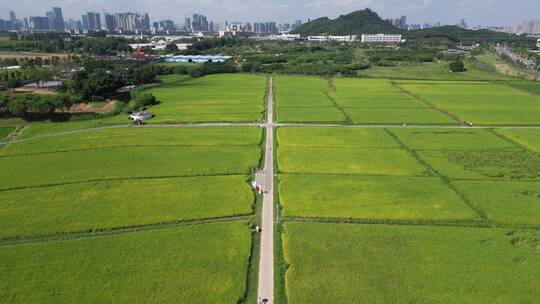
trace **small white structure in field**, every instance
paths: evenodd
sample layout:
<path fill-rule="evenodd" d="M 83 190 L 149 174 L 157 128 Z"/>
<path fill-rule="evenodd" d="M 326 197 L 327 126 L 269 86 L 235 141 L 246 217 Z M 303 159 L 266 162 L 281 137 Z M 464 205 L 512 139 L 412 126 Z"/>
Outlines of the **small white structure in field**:
<path fill-rule="evenodd" d="M 149 119 L 154 117 L 154 115 L 153 113 L 145 112 L 135 112 L 130 115 L 130 117 L 133 121 L 135 123 L 142 123 L 144 120 Z"/>

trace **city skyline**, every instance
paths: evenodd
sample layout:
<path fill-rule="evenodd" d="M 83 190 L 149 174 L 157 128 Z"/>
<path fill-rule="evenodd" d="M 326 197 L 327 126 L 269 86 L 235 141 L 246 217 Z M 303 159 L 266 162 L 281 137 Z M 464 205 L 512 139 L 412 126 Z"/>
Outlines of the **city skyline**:
<path fill-rule="evenodd" d="M 237 21 L 271 20 L 280 23 L 298 19 L 306 20 L 326 16 L 333 18 L 351 11 L 366 8 L 370 8 L 380 14 L 381 18 L 393 18 L 397 16 L 406 15 L 411 23 L 430 23 L 457 24 L 462 19 L 466 19 L 470 25 L 501 26 L 515 26 L 525 21 L 538 19 L 537 13 L 540 9 L 540 4 L 536 1 L 524 0 L 519 2 L 504 0 L 460 0 L 456 1 L 444 0 L 439 1 L 425 0 L 400 1 L 396 0 L 377 1 L 373 0 L 307 0 L 297 1 L 293 3 L 280 0 L 274 1 L 241 3 L 237 0 L 224 0 L 220 1 L 210 0 L 201 1 L 183 0 L 170 1 L 160 0 L 136 1 L 122 1 L 108 2 L 101 0 L 94 1 L 86 0 L 60 0 L 52 1 L 46 0 L 35 3 L 29 0 L 22 0 L 15 2 L 0 0 L 0 6 L 7 8 L 0 19 L 9 19 L 8 10 L 14 10 L 18 17 L 27 16 L 41 16 L 52 7 L 62 7 L 64 19 L 78 19 L 88 11 L 102 13 L 107 12 L 111 13 L 128 11 L 149 13 L 154 21 L 161 20 L 172 20 L 177 23 L 182 23 L 185 17 L 199 12 L 218 22 Z"/>

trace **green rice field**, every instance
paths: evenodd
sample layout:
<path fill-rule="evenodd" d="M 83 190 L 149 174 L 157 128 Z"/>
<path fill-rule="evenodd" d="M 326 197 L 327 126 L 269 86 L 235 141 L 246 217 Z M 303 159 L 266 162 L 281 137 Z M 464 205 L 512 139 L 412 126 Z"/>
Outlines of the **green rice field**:
<path fill-rule="evenodd" d="M 159 303 L 236 303 L 243 299 L 246 291 L 246 277 L 251 240 L 250 232 L 245 222 L 234 222 L 188 226 L 73 239 L 0 246 L 0 300 L 5 303 L 106 303 L 116 302 L 128 303 L 148 303 L 149 301 Z"/>
<path fill-rule="evenodd" d="M 262 132 L 257 128 L 240 127 L 222 128 L 131 128 L 90 130 L 64 135 L 31 138 L 7 145 L 0 153 L 0 165 L 5 171 L 1 178 L 0 219 L 0 237 L 13 237 L 115 228 L 169 222 L 247 215 L 253 212 L 254 196 L 248 184 L 250 170 L 259 166 L 261 155 L 260 145 Z"/>
<path fill-rule="evenodd" d="M 540 295 L 540 101 L 537 84 L 477 70 L 467 60 L 465 73 L 449 73 L 446 64 L 437 62 L 408 67 L 374 67 L 358 73 L 364 78 L 341 77 L 273 76 L 274 124 L 265 124 L 268 76 L 251 74 L 218 74 L 197 78 L 184 75 L 159 75 L 159 82 L 136 89 L 154 94 L 160 103 L 146 110 L 157 115 L 142 126 L 129 125 L 127 113 L 65 122 L 4 120 L 0 133 L 0 303 L 255 303 L 257 297 L 260 248 L 266 248 L 260 233 L 263 199 L 250 186 L 253 179 L 259 180 L 266 153 L 274 155 L 274 189 L 263 193 L 274 193 L 274 303 L 419 303 L 448 304 L 471 303 L 536 303 Z M 274 146 L 265 148 L 266 126 L 273 126 Z M 16 129 L 9 142 L 2 141 Z"/>
<path fill-rule="evenodd" d="M 332 101 L 328 95 L 330 89 L 330 85 L 328 80 L 320 78 L 297 76 L 280 76 L 275 78 L 274 82 L 275 92 L 275 102 L 277 106 L 277 116 L 279 121 L 286 122 L 345 122 L 347 119 L 343 112 L 337 108 L 334 101 Z"/>
<path fill-rule="evenodd" d="M 538 129 L 491 129 L 418 127 L 404 128 L 360 128 L 343 126 L 339 127 L 281 127 L 277 130 L 279 179 L 278 187 L 281 221 L 281 251 L 284 267 L 280 272 L 283 285 L 279 295 L 290 303 L 521 303 L 534 303 L 537 291 L 535 280 L 540 264 L 540 190 L 539 186 L 540 158 L 538 151 Z"/>
<path fill-rule="evenodd" d="M 539 231 L 517 231 L 506 229 L 484 229 L 480 228 L 380 225 L 305 223 L 288 222 L 284 225 L 283 240 L 284 258 L 288 266 L 285 278 L 288 303 L 494 303 L 534 303 L 540 295 L 537 282 L 540 272 Z"/>
<path fill-rule="evenodd" d="M 435 106 L 456 116 L 462 121 L 470 122 L 476 125 L 540 125 L 540 96 L 500 84 L 484 83 L 440 82 L 430 82 L 410 81 L 408 82 L 400 82 L 400 86 L 405 90 L 410 92 L 430 102 Z"/>
<path fill-rule="evenodd" d="M 197 78 L 189 78 L 173 75 L 162 77 L 163 85 L 149 87 L 146 91 L 155 95 L 161 103 L 153 107 L 149 110 L 157 116 L 150 122 L 254 122 L 260 120 L 265 109 L 264 104 L 264 98 L 266 90 L 266 77 L 246 74 L 237 74 L 231 75 L 220 74 Z"/>

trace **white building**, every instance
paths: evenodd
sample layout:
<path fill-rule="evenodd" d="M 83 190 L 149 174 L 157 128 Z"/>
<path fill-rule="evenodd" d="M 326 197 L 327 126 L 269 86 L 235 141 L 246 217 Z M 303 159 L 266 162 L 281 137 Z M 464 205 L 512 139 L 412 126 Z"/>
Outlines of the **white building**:
<path fill-rule="evenodd" d="M 325 42 L 329 41 L 344 42 L 353 42 L 357 40 L 357 36 L 355 35 L 341 36 L 325 35 L 321 35 L 319 36 L 308 36 L 307 39 L 308 41 Z"/>
<path fill-rule="evenodd" d="M 537 48 L 540 48 L 540 38 L 538 39 L 537 40 L 537 45 L 536 43 Z"/>
<path fill-rule="evenodd" d="M 281 34 L 279 35 L 272 35 L 268 38 L 271 40 L 275 40 L 290 41 L 298 40 L 301 38 L 300 34 Z"/>
<path fill-rule="evenodd" d="M 389 43 L 396 44 L 402 42 L 402 36 L 398 34 L 363 34 L 361 37 L 361 42 L 364 43 Z"/>

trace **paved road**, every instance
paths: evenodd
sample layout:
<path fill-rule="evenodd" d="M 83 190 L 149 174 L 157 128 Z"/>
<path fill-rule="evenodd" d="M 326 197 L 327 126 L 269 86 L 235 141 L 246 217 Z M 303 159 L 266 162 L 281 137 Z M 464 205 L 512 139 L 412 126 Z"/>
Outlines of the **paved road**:
<path fill-rule="evenodd" d="M 274 217 L 273 213 L 274 207 L 273 182 L 274 178 L 273 147 L 273 101 L 272 78 L 269 78 L 269 87 L 267 111 L 267 121 L 265 125 L 266 129 L 265 159 L 264 170 L 264 188 L 265 192 L 263 198 L 262 223 L 262 229 L 260 247 L 259 276 L 258 293 L 258 297 L 262 299 L 268 299 L 268 303 L 273 303 L 274 297 L 274 275 L 273 244 L 273 228 Z"/>

